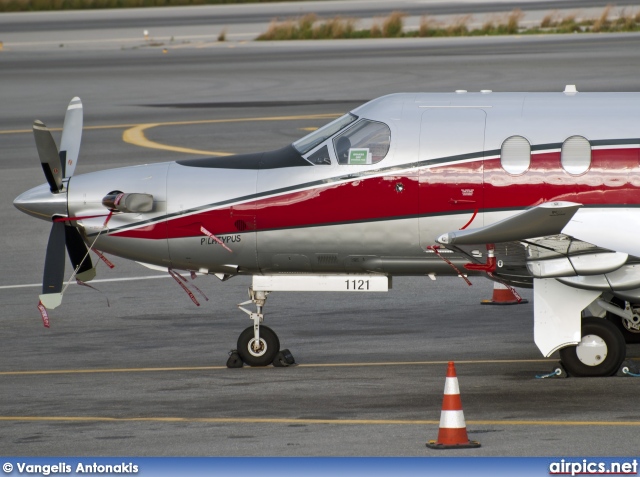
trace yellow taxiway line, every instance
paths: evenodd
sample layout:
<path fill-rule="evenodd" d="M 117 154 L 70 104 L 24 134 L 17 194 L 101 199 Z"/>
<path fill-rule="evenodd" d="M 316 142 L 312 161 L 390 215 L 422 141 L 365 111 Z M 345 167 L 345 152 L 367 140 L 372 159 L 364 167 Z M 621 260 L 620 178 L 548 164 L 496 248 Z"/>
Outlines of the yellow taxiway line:
<path fill-rule="evenodd" d="M 140 422 L 173 423 L 241 424 L 271 424 L 334 425 L 438 425 L 440 420 L 354 419 L 315 419 L 293 418 L 268 418 L 200 417 L 117 417 L 95 416 L 0 416 L 0 422 L 81 422 L 124 423 Z M 119 373 L 201 371 L 226 370 L 226 366 L 193 366 L 187 367 L 122 368 L 14 371 L 0 372 L 0 376 L 19 376 L 69 374 Z M 487 426 L 582 426 L 605 427 L 640 427 L 640 421 L 596 421 L 530 420 L 467 420 L 466 425 Z M 417 361 L 411 362 L 347 363 L 323 364 L 299 364 L 298 368 L 335 367 L 413 366 L 423 366 L 446 365 L 449 361 Z M 526 359 L 522 360 L 464 360 L 454 361 L 459 365 L 492 364 L 545 363 L 555 362 L 555 359 Z M 248 371 L 268 370 L 272 368 L 243 368 Z"/>
<path fill-rule="evenodd" d="M 164 150 L 175 152 L 201 155 L 218 156 L 228 156 L 234 153 L 215 151 L 210 151 L 186 148 L 158 143 L 147 139 L 144 132 L 149 129 L 162 125 L 157 123 L 153 123 L 151 124 L 142 124 L 129 129 L 123 132 L 122 139 L 126 143 L 141 147 Z"/>
<path fill-rule="evenodd" d="M 197 423 L 220 424 L 274 424 L 341 425 L 438 425 L 440 420 L 405 420 L 383 419 L 315 419 L 293 418 L 250 418 L 180 417 L 116 417 L 94 416 L 0 416 L 0 422 L 94 422 L 117 423 L 145 422 L 164 423 Z M 640 421 L 569 421 L 537 420 L 466 420 L 466 425 L 497 426 L 578 426 L 613 427 L 640 427 Z"/>
<path fill-rule="evenodd" d="M 330 119 L 338 117 L 344 113 L 329 113 L 325 114 L 298 115 L 290 116 L 257 117 L 241 118 L 230 118 L 203 120 L 177 121 L 152 123 L 156 126 L 172 126 L 221 123 L 249 122 L 254 121 L 278 121 L 295 120 L 318 119 Z M 128 124 L 98 125 L 90 126 L 84 126 L 82 130 L 122 129 L 131 128 L 144 125 L 139 123 L 130 123 Z M 6 130 L 0 130 L 0 135 L 7 134 L 17 134 L 32 133 L 32 128 L 28 129 Z M 62 128 L 49 128 L 50 131 L 62 131 Z"/>
<path fill-rule="evenodd" d="M 155 367 L 133 368 L 112 368 L 45 370 L 0 371 L 0 376 L 56 375 L 61 374 L 88 374 L 113 373 L 169 372 L 200 371 L 225 370 L 229 368 L 225 366 L 193 366 L 189 367 Z M 373 367 L 396 366 L 419 366 L 446 365 L 449 361 L 419 361 L 415 362 L 394 362 L 350 363 L 298 364 L 296 368 L 325 368 L 348 367 Z M 558 361 L 553 359 L 532 359 L 528 360 L 466 360 L 455 361 L 457 365 L 472 364 L 506 364 L 529 363 L 552 363 Z M 273 369 L 268 367 L 263 368 L 257 367 L 255 368 L 247 367 L 242 369 L 249 371 L 255 371 Z"/>
<path fill-rule="evenodd" d="M 126 129 L 123 133 L 122 138 L 124 142 L 141 147 L 198 155 L 227 156 L 234 153 L 219 151 L 212 151 L 181 147 L 168 145 L 149 140 L 144 133 L 149 129 L 157 127 L 191 125 L 233 123 L 246 122 L 303 120 L 316 119 L 331 119 L 339 116 L 338 113 L 324 114 L 281 116 L 240 118 L 183 121 L 161 122 L 155 123 L 106 125 L 88 126 L 83 129 L 88 130 L 111 129 Z M 31 133 L 32 129 L 21 129 L 19 130 L 0 130 L 0 135 L 5 134 L 12 134 Z M 61 131 L 61 128 L 50 128 L 51 131 Z M 305 130 L 314 130 L 317 128 L 302 128 Z"/>
<path fill-rule="evenodd" d="M 149 140 L 145 135 L 145 131 L 149 129 L 161 126 L 174 126 L 185 125 L 227 123 L 270 121 L 302 120 L 307 119 L 327 119 L 337 117 L 339 114 L 319 114 L 317 115 L 279 116 L 270 117 L 238 118 L 179 122 L 161 123 L 154 123 L 140 124 L 128 129 L 123 132 L 122 138 L 124 142 L 141 147 L 164 150 L 175 152 L 200 155 L 223 156 L 233 155 L 233 153 L 218 151 L 211 151 L 180 147 L 167 145 Z"/>
<path fill-rule="evenodd" d="M 164 122 L 153 123 L 133 124 L 100 125 L 83 127 L 87 130 L 114 129 L 126 129 L 123 133 L 122 138 L 124 142 L 130 144 L 141 147 L 198 155 L 221 156 L 227 156 L 234 153 L 219 151 L 212 151 L 172 146 L 149 140 L 145 135 L 145 131 L 155 127 L 230 123 L 253 122 L 284 121 L 318 119 L 332 119 L 337 117 L 341 114 L 335 113 L 327 114 L 298 115 L 238 118 L 234 118 L 202 120 Z M 33 129 L 21 129 L 19 130 L 0 130 L 0 135 L 7 134 L 14 134 L 31 133 Z M 318 128 L 300 128 L 306 131 L 311 131 Z M 61 128 L 48 128 L 52 131 L 61 131 Z"/>

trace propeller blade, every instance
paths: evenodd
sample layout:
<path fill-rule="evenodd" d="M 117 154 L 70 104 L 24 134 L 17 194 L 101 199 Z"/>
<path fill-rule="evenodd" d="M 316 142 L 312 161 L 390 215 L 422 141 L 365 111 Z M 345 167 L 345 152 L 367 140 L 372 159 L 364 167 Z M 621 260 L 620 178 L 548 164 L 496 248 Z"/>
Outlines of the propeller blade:
<path fill-rule="evenodd" d="M 65 258 L 65 226 L 63 222 L 54 222 L 51 230 L 47 247 L 43 279 L 43 286 L 42 291 L 43 295 L 54 294 L 59 294 L 62 290 L 64 278 Z"/>
<path fill-rule="evenodd" d="M 83 106 L 79 97 L 74 97 L 69 104 L 65 116 L 59 154 L 65 178 L 73 176 L 77 162 L 81 142 L 83 123 Z"/>
<path fill-rule="evenodd" d="M 43 122 L 36 120 L 33 124 L 33 128 L 34 136 L 39 156 L 45 176 L 52 192 L 57 193 L 62 190 L 62 182 L 63 172 L 57 147 L 50 131 Z"/>
<path fill-rule="evenodd" d="M 66 246 L 72 265 L 77 271 L 76 278 L 84 282 L 89 281 L 95 277 L 95 271 L 85 243 L 82 238 L 80 233 L 75 227 L 69 226 L 65 226 L 65 236 Z"/>

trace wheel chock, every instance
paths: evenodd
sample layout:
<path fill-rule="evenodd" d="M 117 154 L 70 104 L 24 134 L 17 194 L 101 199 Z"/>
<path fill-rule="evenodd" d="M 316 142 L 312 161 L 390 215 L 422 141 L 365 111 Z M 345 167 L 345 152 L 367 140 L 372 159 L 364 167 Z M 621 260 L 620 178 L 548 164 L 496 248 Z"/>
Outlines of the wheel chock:
<path fill-rule="evenodd" d="M 243 362 L 238 353 L 237 350 L 231 350 L 229 353 L 229 357 L 226 364 L 227 368 L 242 368 L 244 363 Z"/>
<path fill-rule="evenodd" d="M 287 367 L 295 364 L 295 360 L 291 353 L 288 349 L 282 349 L 276 356 L 273 362 L 273 367 Z"/>
<path fill-rule="evenodd" d="M 553 369 L 550 373 L 541 375 L 535 375 L 536 379 L 559 378 L 568 378 L 569 376 L 564 367 L 563 367 L 561 363 L 558 363 Z"/>
<path fill-rule="evenodd" d="M 619 369 L 616 374 L 616 376 L 625 377 L 640 377 L 640 369 L 638 368 L 638 364 L 634 361 L 630 360 L 626 360 L 622 362 L 622 363 Z"/>

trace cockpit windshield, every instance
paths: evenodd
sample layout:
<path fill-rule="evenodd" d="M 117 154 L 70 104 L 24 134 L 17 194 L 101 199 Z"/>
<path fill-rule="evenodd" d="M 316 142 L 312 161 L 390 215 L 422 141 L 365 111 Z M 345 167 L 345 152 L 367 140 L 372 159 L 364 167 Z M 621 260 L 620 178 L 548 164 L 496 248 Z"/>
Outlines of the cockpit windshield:
<path fill-rule="evenodd" d="M 353 122 L 357 120 L 358 116 L 348 113 L 298 140 L 291 145 L 301 154 L 305 154 L 318 145 Z"/>

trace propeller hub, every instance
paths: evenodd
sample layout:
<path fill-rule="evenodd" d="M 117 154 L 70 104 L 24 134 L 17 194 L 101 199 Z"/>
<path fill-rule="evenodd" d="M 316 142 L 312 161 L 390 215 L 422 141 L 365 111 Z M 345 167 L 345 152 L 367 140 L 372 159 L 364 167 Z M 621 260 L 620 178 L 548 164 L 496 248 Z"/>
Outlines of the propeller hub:
<path fill-rule="evenodd" d="M 50 221 L 54 215 L 67 216 L 67 198 L 66 187 L 63 192 L 55 193 L 51 192 L 49 184 L 42 184 L 23 193 L 16 198 L 13 202 L 14 206 L 24 213 L 43 220 Z"/>

